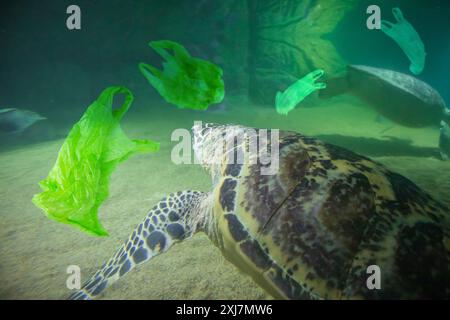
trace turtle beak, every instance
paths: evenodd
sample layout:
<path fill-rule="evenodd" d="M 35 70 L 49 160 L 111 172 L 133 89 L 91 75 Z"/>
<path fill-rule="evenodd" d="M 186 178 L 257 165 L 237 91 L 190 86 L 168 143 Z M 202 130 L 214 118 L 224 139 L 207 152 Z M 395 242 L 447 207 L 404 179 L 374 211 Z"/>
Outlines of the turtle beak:
<path fill-rule="evenodd" d="M 195 142 L 195 138 L 200 136 L 202 129 L 202 122 L 200 121 L 196 121 L 195 120 L 194 125 L 191 130 L 192 130 L 192 131 L 194 135 L 194 140 Z"/>

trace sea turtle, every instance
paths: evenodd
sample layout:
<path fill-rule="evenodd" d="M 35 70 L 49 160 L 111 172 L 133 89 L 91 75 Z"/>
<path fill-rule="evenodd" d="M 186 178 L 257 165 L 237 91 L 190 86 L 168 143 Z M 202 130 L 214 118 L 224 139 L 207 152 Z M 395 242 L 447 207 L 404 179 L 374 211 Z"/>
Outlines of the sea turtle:
<path fill-rule="evenodd" d="M 170 194 L 156 205 L 114 256 L 77 291 L 71 295 L 71 299 L 90 299 L 100 294 L 104 289 L 136 266 L 167 250 L 174 244 L 201 232 L 205 232 L 226 258 L 275 298 L 294 299 L 337 299 L 450 298 L 450 210 L 427 194 L 406 178 L 369 159 L 344 149 L 295 132 L 270 130 L 265 134 L 262 129 L 253 129 L 238 125 L 197 124 L 193 128 L 195 153 L 201 163 L 211 174 L 213 184 L 211 192 L 185 191 Z M 262 174 L 267 165 L 254 160 L 267 151 L 278 153 L 279 168 L 273 174 Z M 255 132 L 259 142 L 264 141 L 257 149 L 251 147 L 251 132 Z M 234 148 L 218 148 L 222 139 L 233 142 Z M 232 161 L 229 150 L 236 151 L 242 161 Z M 381 276 L 379 285 L 372 281 L 371 276 Z"/>
<path fill-rule="evenodd" d="M 410 127 L 438 126 L 441 120 L 441 127 L 446 128 L 450 125 L 450 111 L 447 107 L 443 99 L 436 90 L 426 83 L 410 75 L 391 70 L 360 65 L 349 65 L 344 76 L 333 78 L 326 80 L 327 87 L 319 92 L 319 97 L 324 98 L 329 98 L 344 93 L 348 93 L 357 96 L 370 105 L 383 116 L 399 124 Z M 440 152 L 443 159 L 448 159 L 450 156 L 450 148 L 442 148 L 448 144 L 440 143 Z M 450 138 L 442 135 L 440 140 L 449 141 L 450 143 Z"/>

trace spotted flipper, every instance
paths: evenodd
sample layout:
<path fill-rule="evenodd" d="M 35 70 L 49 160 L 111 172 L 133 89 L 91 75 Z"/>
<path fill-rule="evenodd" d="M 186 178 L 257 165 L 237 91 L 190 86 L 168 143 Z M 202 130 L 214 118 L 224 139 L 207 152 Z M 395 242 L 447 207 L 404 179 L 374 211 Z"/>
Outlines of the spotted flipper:
<path fill-rule="evenodd" d="M 145 262 L 157 255 L 166 251 L 175 243 L 190 237 L 201 228 L 201 219 L 192 218 L 196 215 L 201 215 L 202 201 L 207 197 L 207 193 L 196 191 L 185 191 L 172 194 L 160 201 L 149 213 L 142 223 L 137 226 L 129 238 L 108 262 L 99 270 L 83 285 L 81 289 L 70 295 L 69 299 L 84 300 L 91 299 L 97 296 L 113 283 L 130 271 L 137 265 Z"/>

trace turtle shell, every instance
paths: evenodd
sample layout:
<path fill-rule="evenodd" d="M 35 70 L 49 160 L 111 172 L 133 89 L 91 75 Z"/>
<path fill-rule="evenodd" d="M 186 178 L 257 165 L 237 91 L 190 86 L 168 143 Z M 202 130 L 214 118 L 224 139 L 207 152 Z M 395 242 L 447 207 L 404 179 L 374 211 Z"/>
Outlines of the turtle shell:
<path fill-rule="evenodd" d="M 348 86 L 351 92 L 373 106 L 382 115 L 400 124 L 411 127 L 437 126 L 443 118 L 446 107 L 445 103 L 443 99 L 436 90 L 426 83 L 410 75 L 391 70 L 360 65 L 349 65 L 347 75 Z"/>
<path fill-rule="evenodd" d="M 218 235 L 216 241 L 226 258 L 252 277 L 259 285 L 276 298 L 303 299 L 317 298 L 331 299 L 450 298 L 450 229 L 449 210 L 433 199 L 409 180 L 388 170 L 380 164 L 346 150 L 294 132 L 279 131 L 279 168 L 276 174 L 268 175 L 262 174 L 263 165 L 250 161 L 255 156 L 244 142 L 234 148 L 244 154 L 244 164 L 223 162 L 220 176 L 213 191 L 214 199 L 213 213 Z M 367 267 L 377 265 L 381 271 L 381 290 L 369 289 L 367 285 Z"/>

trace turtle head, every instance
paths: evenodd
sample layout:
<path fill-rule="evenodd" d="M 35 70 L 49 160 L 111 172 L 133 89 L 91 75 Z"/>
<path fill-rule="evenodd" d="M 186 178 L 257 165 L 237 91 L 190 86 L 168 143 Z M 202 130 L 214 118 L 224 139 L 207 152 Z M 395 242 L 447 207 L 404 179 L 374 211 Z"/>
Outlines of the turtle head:
<path fill-rule="evenodd" d="M 222 166 L 230 161 L 235 161 L 230 155 L 234 155 L 234 151 L 236 148 L 234 141 L 235 137 L 245 132 L 245 127 L 237 125 L 226 125 L 211 123 L 194 122 L 195 123 L 192 129 L 193 135 L 193 148 L 196 159 L 204 168 L 210 172 L 214 182 L 220 176 Z"/>
<path fill-rule="evenodd" d="M 192 129 L 193 135 L 193 147 L 196 159 L 204 168 L 210 172 L 214 183 L 217 182 L 222 174 L 222 169 L 227 170 L 231 168 L 238 168 L 242 165 L 250 165 L 257 164 L 261 169 L 261 175 L 272 175 L 277 173 L 279 166 L 279 134 L 278 130 L 268 129 L 259 129 L 247 127 L 240 125 L 233 125 L 229 124 L 225 125 L 209 123 L 204 124 L 196 121 Z"/>
<path fill-rule="evenodd" d="M 219 145 L 219 141 L 221 141 L 226 134 L 227 126 L 213 123 L 203 123 L 197 120 L 192 128 L 193 138 L 193 148 L 196 159 L 203 167 L 209 171 L 215 169 L 218 163 L 221 163 L 221 159 Z"/>

